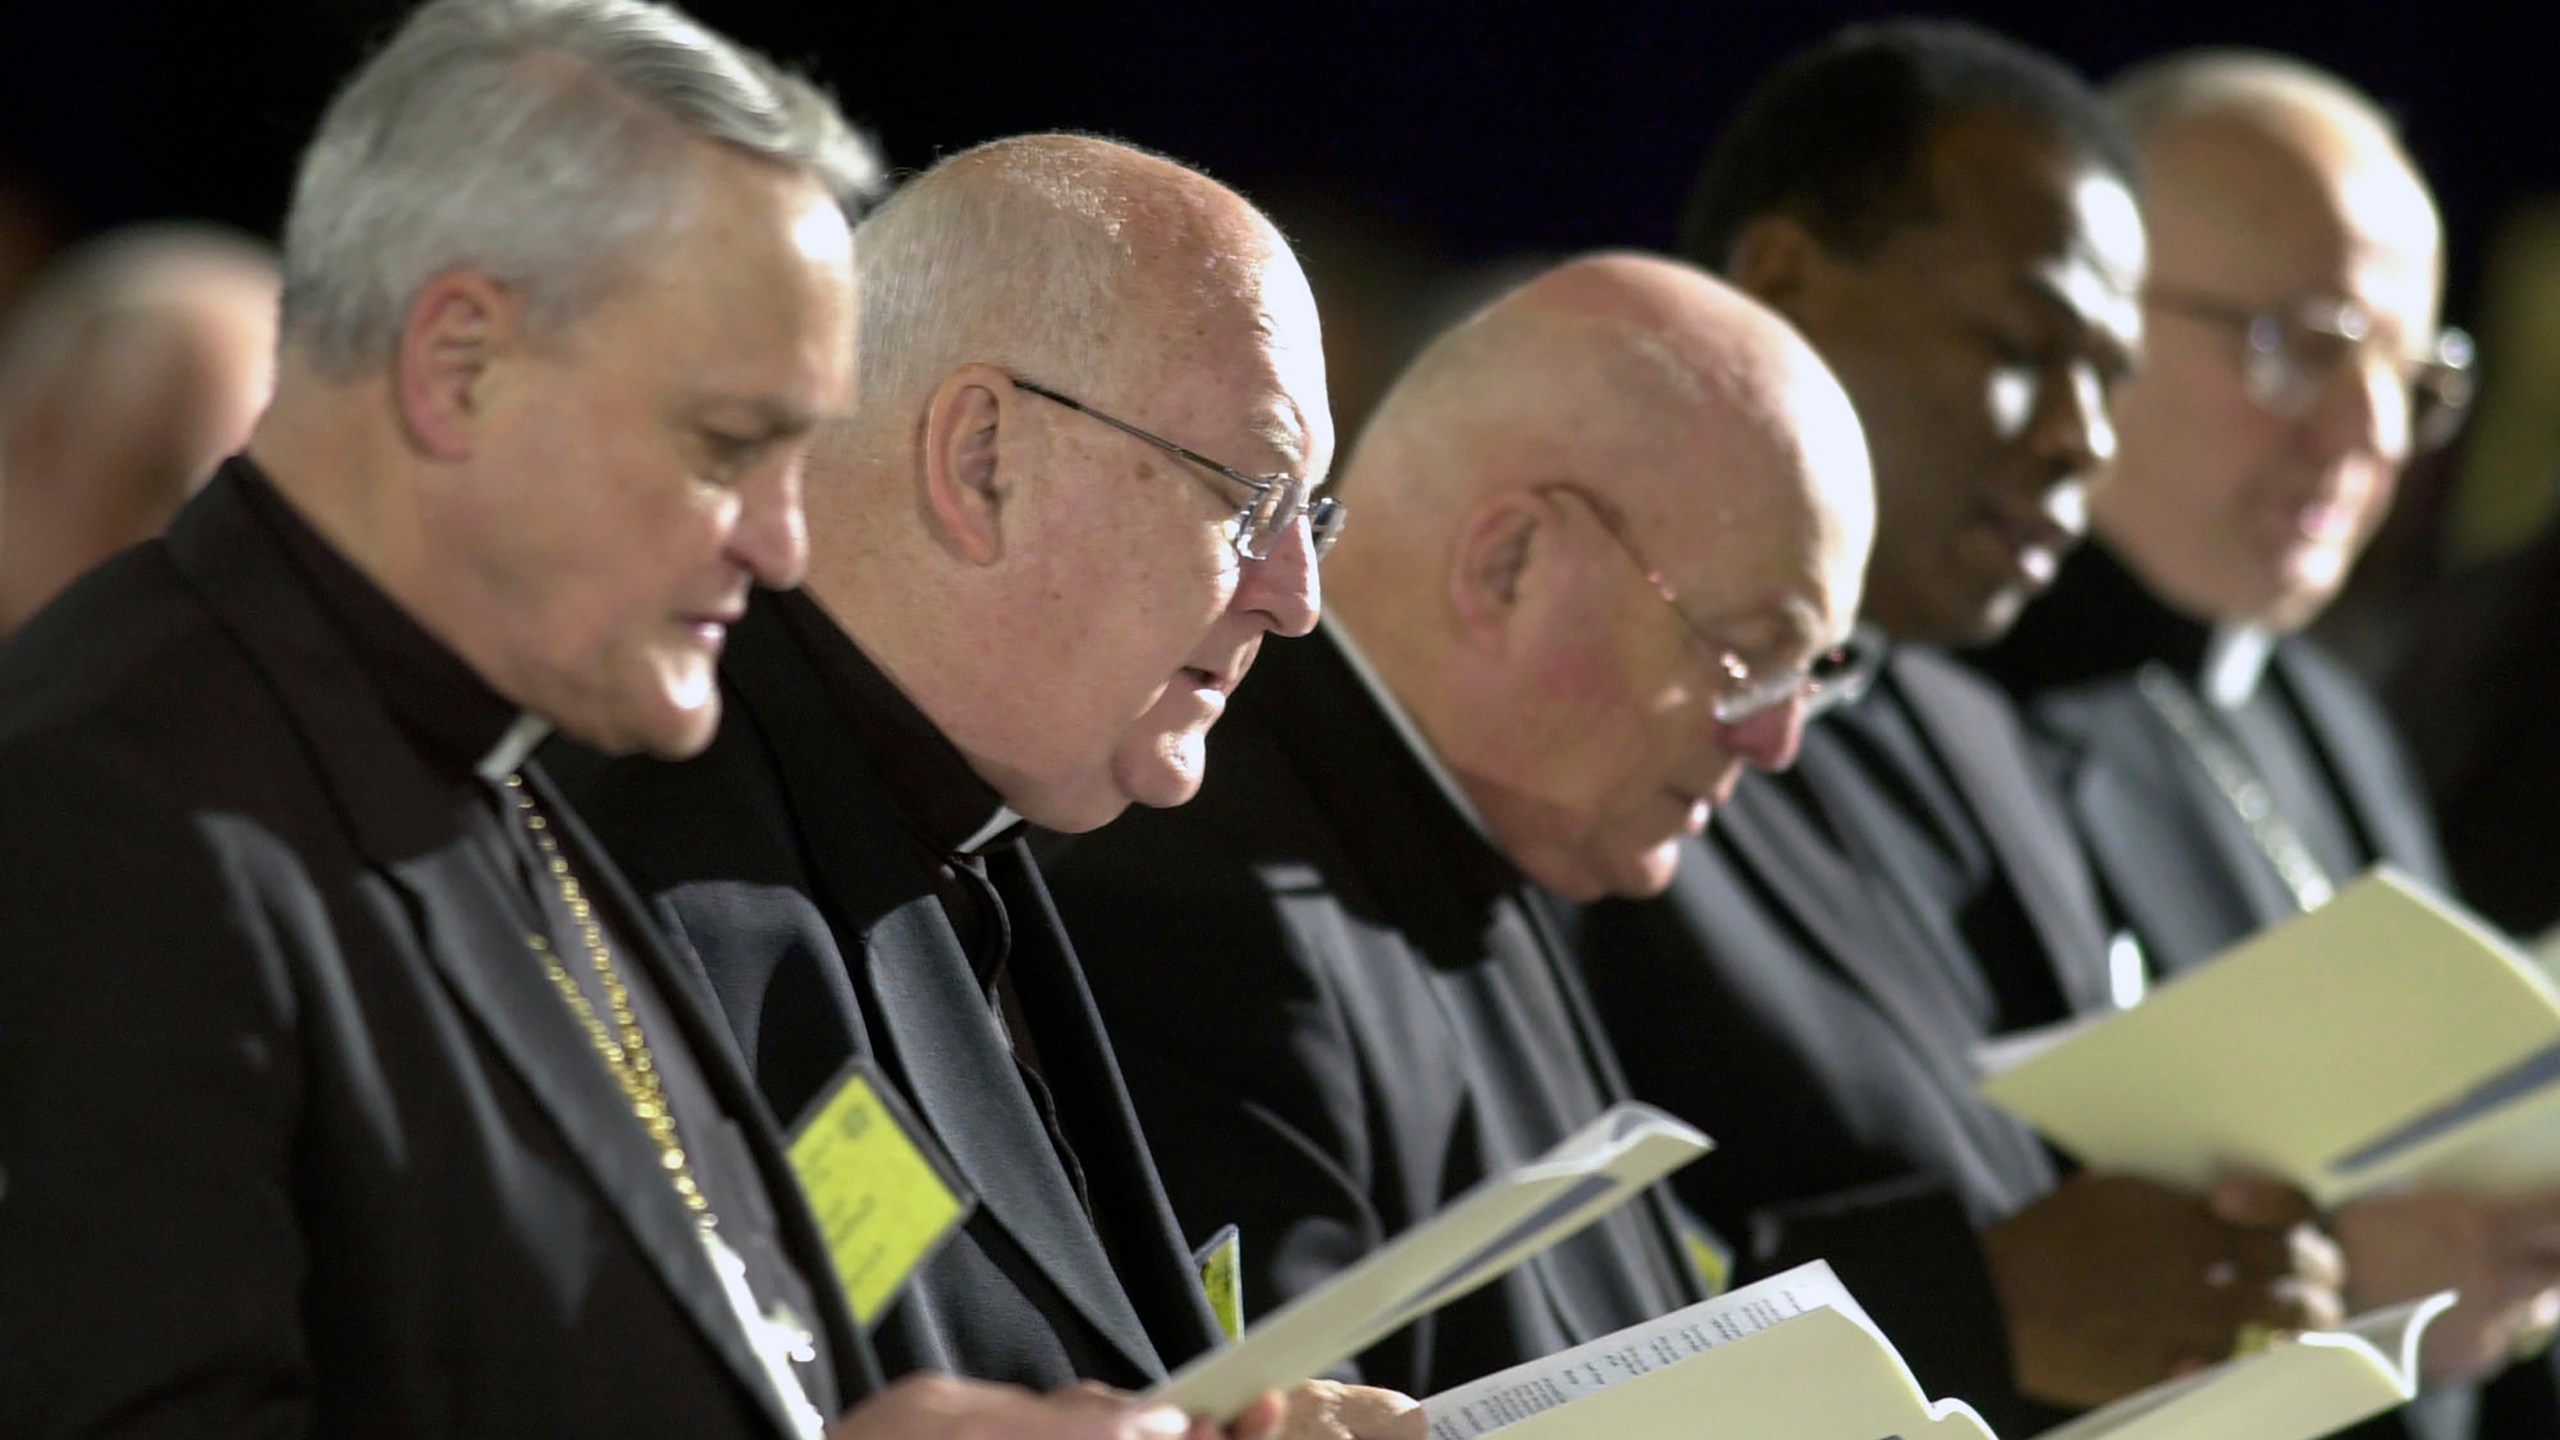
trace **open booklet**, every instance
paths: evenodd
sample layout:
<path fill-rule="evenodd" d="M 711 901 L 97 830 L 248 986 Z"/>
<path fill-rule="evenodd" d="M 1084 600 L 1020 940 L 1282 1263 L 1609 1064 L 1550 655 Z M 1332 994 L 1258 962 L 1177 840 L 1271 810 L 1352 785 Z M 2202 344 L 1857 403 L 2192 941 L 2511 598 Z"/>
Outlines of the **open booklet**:
<path fill-rule="evenodd" d="M 2503 1192 L 2560 1186 L 2560 987 L 2490 928 L 2401 874 L 2379 868 L 2342 889 L 2321 908 L 2267 929 L 2209 963 L 2160 986 L 2137 1007 L 1985 1048 L 1983 1094 L 2062 1145 L 2085 1164 L 2199 1187 L 2227 1171 L 2248 1170 L 2292 1182 L 2324 1208 L 2403 1180 Z"/>
<path fill-rule="evenodd" d="M 1423 1402 L 1431 1440 L 1474 1440 L 1500 1430 L 1503 1440 L 1553 1440 L 1596 1435 L 1625 1440 L 1711 1435 L 1723 1440 L 1989 1440 L 1989 1427 L 1961 1400 L 1929 1400 L 1897 1352 L 1825 1263 L 1813 1262 L 1663 1318 L 1433 1396 Z M 2338 1331 L 2312 1333 L 2153 1387 L 2049 1432 L 2040 1440 L 2312 1440 L 2406 1402 L 2415 1393 L 2418 1345 L 2426 1323 L 2454 1301 L 2450 1292 L 2360 1318 Z"/>
<path fill-rule="evenodd" d="M 1470 1440 L 1500 1430 L 1505 1440 L 1545 1440 L 1598 1435 L 1624 1440 L 1704 1435 L 1743 1440 L 1993 1440 L 1988 1426 L 1961 1400 L 1929 1401 L 1893 1346 L 1825 1263 L 1816 1261 L 1649 1322 L 1436 1395 L 1422 1402 L 1432 1440 Z"/>
<path fill-rule="evenodd" d="M 1288 1388 L 1322 1372 L 1430 1311 L 1468 1293 L 1597 1219 L 1680 1165 L 1709 1151 L 1712 1142 L 1692 1128 L 1649 1106 L 1622 1103 L 1527 1166 L 1478 1184 L 1447 1207 L 1265 1319 L 1254 1319 L 1242 1340 L 1198 1358 L 1144 1398 L 1151 1404 L 1168 1404 L 1224 1422 L 1266 1390 Z"/>

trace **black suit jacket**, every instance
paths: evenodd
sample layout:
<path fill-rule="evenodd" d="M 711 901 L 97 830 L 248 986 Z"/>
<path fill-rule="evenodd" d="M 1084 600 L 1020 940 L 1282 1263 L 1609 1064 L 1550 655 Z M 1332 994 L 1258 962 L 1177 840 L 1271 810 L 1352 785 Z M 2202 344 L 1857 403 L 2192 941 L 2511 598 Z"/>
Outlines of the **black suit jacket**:
<path fill-rule="evenodd" d="M 1176 810 L 1134 811 L 1054 855 L 1048 873 L 1121 1053 L 1178 1213 L 1195 1239 L 1231 1222 L 1241 1227 L 1248 1312 L 1268 1312 L 1425 1218 L 1476 1181 L 1531 1159 L 1626 1094 L 1540 901 L 1439 792 L 1328 636 L 1269 645 L 1210 740 L 1207 778 L 1197 798 Z M 1666 1198 L 1656 1192 L 1359 1356 L 1358 1378 L 1420 1396 L 1670 1310 L 1699 1296 Z"/>
<path fill-rule="evenodd" d="M 2206 962 L 2257 930 L 2300 912 L 2271 861 L 2187 744 L 2141 693 L 2136 676 L 2145 662 L 2165 663 L 2193 687 L 2206 641 L 2205 627 L 2168 611 L 2101 545 L 2091 543 L 2069 561 L 2051 593 L 2030 609 L 2001 645 L 1971 658 L 2012 693 L 2040 742 L 2116 915 L 2140 942 L 2153 971 L 2170 975 Z M 2440 889 L 2449 889 L 2448 869 L 2413 769 L 2375 697 L 2311 642 L 2290 636 L 2277 642 L 2260 683 L 2308 742 L 2307 767 L 2331 781 L 2331 797 L 2351 832 L 2345 841 L 2360 865 L 2386 861 Z M 2367 1440 L 2413 1435 L 2432 1440 L 2543 1440 L 2560 1430 L 2553 1369 L 2544 1364 L 2514 1367 L 2490 1387 L 2446 1389 L 2350 1432 Z"/>
<path fill-rule="evenodd" d="M 711 750 L 682 766 L 633 759 L 569 772 L 566 785 L 676 940 L 705 968 L 773 1113 L 796 1127 L 846 1064 L 865 1056 L 908 1101 L 981 1202 L 961 1233 L 925 1263 L 883 1317 L 872 1337 L 888 1373 L 931 1368 L 1047 1389 L 1085 1377 L 1138 1388 L 1219 1339 L 1076 961 L 1024 844 L 1013 839 L 985 856 L 1011 922 L 1010 972 L 1061 1124 L 1081 1164 L 1100 1226 L 1086 1216 L 912 839 L 802 643 L 761 593 L 732 634 L 722 669 L 727 721 Z"/>
<path fill-rule="evenodd" d="M 1900 808 L 1917 789 L 1885 783 L 1844 732 L 1856 714 L 1830 717 L 1808 730 L 1794 777 L 1747 776 L 1701 840 L 1687 843 L 1670 892 L 1654 902 L 1607 902 L 1581 912 L 1579 941 L 1591 989 L 1639 1096 L 1685 1116 L 1720 1138 L 1720 1154 L 1674 1178 L 1682 1196 L 1722 1232 L 1747 1239 L 1743 1270 L 1752 1277 L 1824 1257 L 1892 1335 L 1930 1392 L 1969 1399 L 2004 1433 L 2031 1434 L 2059 1417 L 2014 1393 L 2005 1330 L 1973 1232 L 2039 1198 L 2056 1183 L 2057 1169 L 2040 1141 L 1975 1096 L 1972 1047 L 1985 1038 L 1982 968 L 1953 924 L 1904 882 L 1909 850 L 1934 843 Z M 2107 1004 L 2102 915 L 2064 814 L 2032 765 L 2024 734 L 2002 696 L 1941 655 L 1899 646 L 1868 706 L 1898 703 L 1963 799 L 2020 905 L 2056 988 L 2075 1011 Z"/>
<path fill-rule="evenodd" d="M 428 766 L 309 587 L 226 473 L 184 510 L 169 534 L 95 572 L 0 652 L 0 1342 L 0 1434 L 776 1435 L 789 1434 L 653 1144 L 527 947 L 497 859 L 468 826 L 469 780 Z M 563 806 L 552 811 L 627 953 L 655 981 L 690 1048 L 772 1192 L 792 1260 L 829 1296 L 822 1247 L 726 1039 Z M 864 1348 L 838 1305 L 823 1320 L 850 1400 L 863 1388 Z"/>

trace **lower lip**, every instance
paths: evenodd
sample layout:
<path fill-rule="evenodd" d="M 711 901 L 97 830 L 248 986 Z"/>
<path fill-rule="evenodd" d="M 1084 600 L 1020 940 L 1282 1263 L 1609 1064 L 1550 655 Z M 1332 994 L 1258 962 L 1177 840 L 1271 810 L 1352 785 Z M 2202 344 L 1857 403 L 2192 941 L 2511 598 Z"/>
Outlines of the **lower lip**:
<path fill-rule="evenodd" d="M 693 622 L 687 627 L 700 647 L 715 654 L 723 650 L 727 631 L 727 624 L 716 622 Z"/>
<path fill-rule="evenodd" d="M 1226 689 L 1213 676 L 1199 670 L 1185 670 L 1184 677 L 1189 683 L 1194 694 L 1215 713 L 1222 713 L 1226 700 Z"/>
<path fill-rule="evenodd" d="M 2061 554 L 2058 548 L 2042 540 L 2028 538 L 2025 529 L 1996 518 L 1987 518 L 1977 523 L 1971 534 L 1977 538 L 1978 557 L 2005 572 L 2016 581 L 2038 588 L 2049 585 L 2057 572 Z"/>
<path fill-rule="evenodd" d="M 2324 544 L 2333 543 L 2342 538 L 2348 527 L 2346 507 L 2327 503 L 2300 504 L 2270 503 L 2262 508 L 2266 521 L 2277 536 L 2291 543 Z"/>

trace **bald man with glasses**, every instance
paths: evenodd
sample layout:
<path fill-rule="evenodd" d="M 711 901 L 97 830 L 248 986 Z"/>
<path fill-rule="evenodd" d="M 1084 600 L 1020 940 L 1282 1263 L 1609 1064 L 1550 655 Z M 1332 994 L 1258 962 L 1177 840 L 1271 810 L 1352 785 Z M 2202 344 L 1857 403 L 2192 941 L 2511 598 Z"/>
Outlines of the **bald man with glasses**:
<path fill-rule="evenodd" d="M 1332 442 L 1314 303 L 1284 240 L 1245 200 L 1176 163 L 1098 139 L 1027 135 L 956 155 L 909 184 L 856 231 L 858 399 L 853 415 L 820 435 L 806 476 L 810 562 L 802 591 L 759 594 L 732 628 L 719 675 L 730 719 L 709 752 L 690 764 L 563 762 L 580 806 L 716 994 L 836 1244 L 839 1269 L 888 1375 L 944 1371 L 1045 1390 L 1087 1380 L 1139 1391 L 1223 1338 L 1024 834 L 1026 822 L 1069 833 L 1103 824 L 1127 805 L 1178 805 L 1201 783 L 1202 737 L 1268 637 L 1304 634 L 1318 618 L 1317 559 L 1344 527 L 1340 502 L 1308 497 L 1329 468 Z M 1418 1440 L 1421 1416 L 1404 1396 L 1311 1385 L 1250 1410 L 1234 1431 Z M 895 1188 L 846 1157 L 893 1130 L 924 1156 Z"/>
<path fill-rule="evenodd" d="M 1188 807 L 1134 813 L 1050 857 L 1049 873 L 1162 1162 L 1176 1212 L 1195 1240 L 1238 1226 L 1248 1308 L 1273 1311 L 1490 1176 L 1528 1162 L 1627 1094 L 1552 924 L 1552 897 L 1659 892 L 1684 835 L 1704 827 L 1743 769 L 1785 766 L 1807 713 L 1855 687 L 1839 658 L 1874 523 L 1865 450 L 1845 396 L 1818 360 L 1776 317 L 1709 277 L 1671 261 L 1610 254 L 1544 274 L 1434 342 L 1398 381 L 1368 426 L 1338 488 L 1359 515 L 1325 569 L 1332 609 L 1318 636 L 1269 653 L 1212 739 L 1209 780 Z M 1666 1312 L 1700 1296 L 1696 1230 L 1656 1192 L 1356 1357 L 1359 1378 L 1422 1395 Z"/>

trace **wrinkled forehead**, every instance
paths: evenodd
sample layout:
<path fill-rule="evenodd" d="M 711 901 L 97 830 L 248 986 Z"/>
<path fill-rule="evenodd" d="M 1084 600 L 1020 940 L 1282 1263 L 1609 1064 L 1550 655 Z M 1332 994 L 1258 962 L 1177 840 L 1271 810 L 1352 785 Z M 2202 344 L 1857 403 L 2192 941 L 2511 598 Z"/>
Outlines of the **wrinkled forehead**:
<path fill-rule="evenodd" d="M 1269 244 L 1225 257 L 1225 263 L 1156 287 L 1135 308 L 1147 317 L 1146 336 L 1133 327 L 1129 340 L 1153 354 L 1138 367 L 1173 405 L 1196 414 L 1222 438 L 1251 447 L 1222 458 L 1249 470 L 1278 470 L 1314 480 L 1330 466 L 1334 448 L 1320 329 L 1311 293 L 1294 259 L 1273 235 Z"/>

